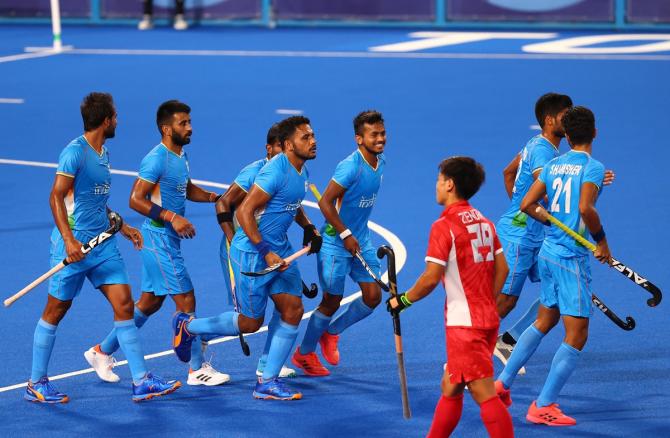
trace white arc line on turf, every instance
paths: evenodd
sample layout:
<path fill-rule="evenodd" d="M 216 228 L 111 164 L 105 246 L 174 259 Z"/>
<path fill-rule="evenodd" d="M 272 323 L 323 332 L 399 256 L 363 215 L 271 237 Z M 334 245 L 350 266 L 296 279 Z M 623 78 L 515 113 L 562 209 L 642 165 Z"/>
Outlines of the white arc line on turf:
<path fill-rule="evenodd" d="M 371 230 L 378 234 L 386 240 L 394 250 L 396 254 L 397 272 L 400 272 L 406 262 L 407 256 L 406 248 L 402 242 L 395 234 L 381 226 L 369 220 L 368 225 Z M 6 159 L 0 158 L 0 164 L 16 165 L 33 167 L 54 168 L 58 168 L 56 163 Z M 51 381 L 64 379 L 94 372 L 93 367 L 49 377 Z M 193 179 L 194 183 L 207 186 L 221 188 L 226 188 L 230 185 L 215 182 Z M 173 354 L 173 350 L 166 350 L 156 353 L 145 355 L 146 360 L 166 356 Z M 27 382 L 24 382 L 4 387 L 0 387 L 0 393 L 16 389 L 19 389 L 27 386 Z M 208 344 L 213 345 L 238 339 L 238 336 L 227 336 L 210 341 Z M 361 296 L 360 290 L 342 299 L 341 305 L 347 304 Z M 137 172 L 131 171 L 111 169 L 111 173 L 116 174 L 130 176 L 137 176 Z M 263 326 L 257 332 L 245 334 L 245 337 L 268 331 L 267 326 Z M 311 201 L 303 201 L 304 205 L 314 208 L 318 208 L 318 203 Z M 302 320 L 308 319 L 314 311 L 304 312 Z M 384 282 L 388 282 L 388 272 L 385 272 L 381 277 Z M 127 365 L 127 360 L 117 362 L 117 366 Z"/>
<path fill-rule="evenodd" d="M 22 104 L 25 102 L 24 99 L 14 98 L 0 98 L 0 104 Z"/>
<path fill-rule="evenodd" d="M 276 112 L 276 114 L 287 115 L 302 115 L 303 113 L 303 111 L 298 109 L 277 109 Z"/>
<path fill-rule="evenodd" d="M 32 52 L 13 55 L 4 56 L 0 57 L 0 63 L 3 63 L 36 58 L 46 57 L 65 53 L 65 50 L 61 52 L 50 49 L 40 49 L 42 50 L 32 51 Z"/>

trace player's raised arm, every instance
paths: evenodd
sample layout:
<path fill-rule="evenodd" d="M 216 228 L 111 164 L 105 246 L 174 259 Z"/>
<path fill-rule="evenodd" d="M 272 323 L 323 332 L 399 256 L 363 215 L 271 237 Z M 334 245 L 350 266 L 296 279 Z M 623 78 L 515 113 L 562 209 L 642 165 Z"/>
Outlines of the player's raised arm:
<path fill-rule="evenodd" d="M 335 205 L 338 199 L 342 199 L 347 190 L 333 180 L 331 180 L 318 203 L 320 209 L 326 220 L 336 231 L 342 240 L 346 250 L 353 254 L 360 251 L 360 247 L 359 243 L 355 237 L 351 232 L 347 232 L 348 228 L 342 221 Z"/>
<path fill-rule="evenodd" d="M 50 195 L 49 200 L 53 217 L 56 225 L 61 234 L 66 247 L 67 259 L 69 263 L 77 262 L 83 259 L 84 255 L 81 251 L 82 243 L 76 239 L 69 226 L 67 209 L 65 205 L 65 198 L 72 189 L 74 184 L 74 176 L 66 176 L 62 174 L 56 174 L 53 186 Z"/>
<path fill-rule="evenodd" d="M 217 220 L 221 228 L 225 235 L 228 242 L 231 242 L 235 232 L 233 224 L 233 218 L 235 210 L 242 202 L 247 194 L 238 184 L 233 183 L 221 197 L 216 202 L 215 207 L 217 215 Z"/>
<path fill-rule="evenodd" d="M 208 202 L 212 203 L 217 201 L 219 195 L 215 192 L 205 190 L 195 184 L 189 179 L 187 186 L 187 190 L 186 195 L 187 199 L 193 202 Z"/>
<path fill-rule="evenodd" d="M 157 220 L 170 223 L 175 231 L 180 237 L 187 238 L 192 238 L 195 234 L 195 229 L 191 223 L 185 218 L 172 211 L 164 209 L 148 199 L 150 193 L 153 191 L 155 184 L 139 177 L 135 182 L 132 188 L 129 203 L 130 208 L 147 217 Z"/>

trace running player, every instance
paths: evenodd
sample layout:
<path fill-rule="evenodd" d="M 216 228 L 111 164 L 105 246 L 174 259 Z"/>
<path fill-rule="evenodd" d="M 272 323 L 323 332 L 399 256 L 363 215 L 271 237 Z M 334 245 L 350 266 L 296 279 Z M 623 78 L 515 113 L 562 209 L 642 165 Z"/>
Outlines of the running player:
<path fill-rule="evenodd" d="M 229 299 L 231 303 L 236 299 L 233 295 L 235 291 L 231 284 L 232 268 L 228 256 L 230 244 L 234 236 L 237 226 L 234 222 L 234 211 L 243 201 L 251 188 L 256 177 L 261 168 L 271 159 L 282 151 L 278 124 L 273 124 L 267 134 L 265 149 L 266 149 L 266 157 L 251 163 L 243 168 L 227 190 L 216 203 L 217 219 L 224 234 L 221 241 L 220 250 L 220 259 L 225 281 L 229 295 Z M 264 348 L 257 367 L 256 373 L 260 378 L 264 369 L 272 337 L 280 319 L 279 313 L 275 310 L 268 326 L 268 334 Z M 283 366 L 278 377 L 295 377 L 297 373 L 293 369 Z"/>
<path fill-rule="evenodd" d="M 186 199 L 196 202 L 216 202 L 217 193 L 203 190 L 191 181 L 187 155 L 183 149 L 190 141 L 192 130 L 189 106 L 174 99 L 160 104 L 157 113 L 157 125 L 162 138 L 161 143 L 152 149 L 142 160 L 138 177 L 131 191 L 130 207 L 147 217 L 142 227 L 145 246 L 142 251 L 143 270 L 142 283 L 142 295 L 135 305 L 134 318 L 137 328 L 142 327 L 150 316 L 161 308 L 166 296 L 170 295 L 179 311 L 193 315 L 195 311 L 195 298 L 193 286 L 185 265 L 180 246 L 182 238 L 191 238 L 195 236 L 195 227 L 184 217 Z M 116 382 L 120 379 L 112 370 L 113 361 L 111 356 L 119 347 L 115 328 L 103 341 L 86 352 L 85 357 L 101 379 L 108 382 Z M 200 341 L 193 345 L 187 384 L 212 386 L 228 382 L 231 377 L 217 371 L 208 363 L 203 361 L 203 353 Z"/>
<path fill-rule="evenodd" d="M 538 258 L 541 281 L 540 305 L 536 321 L 522 334 L 508 362 L 496 383 L 496 389 L 502 397 L 509 400 L 509 390 L 519 369 L 526 363 L 544 337 L 562 318 L 565 329 L 565 336 L 553 359 L 549 374 L 540 395 L 530 406 L 526 417 L 529 422 L 554 426 L 569 426 L 577 423 L 574 419 L 562 413 L 556 402 L 558 394 L 575 368 L 587 340 L 589 319 L 592 314 L 589 258 L 588 250 L 579 244 L 571 237 L 556 227 L 549 227 Z M 592 112 L 586 108 L 577 106 L 568 110 L 563 117 L 563 124 L 571 151 L 547 163 L 538 178 L 521 202 L 521 209 L 541 222 L 547 219 L 536 213 L 537 203 L 546 195 L 549 200 L 549 211 L 558 219 L 583 236 L 587 228 L 596 243 L 595 257 L 603 263 L 610 261 L 611 257 L 604 231 L 595 204 L 603 184 L 605 170 L 603 165 L 591 157 L 592 142 L 596 135 L 595 120 Z"/>
<path fill-rule="evenodd" d="M 290 390 L 278 376 L 281 369 L 289 355 L 298 333 L 298 325 L 303 314 L 302 295 L 302 280 L 296 263 L 286 265 L 284 259 L 294 252 L 286 233 L 293 220 L 305 230 L 303 246 L 311 245 L 310 253 L 318 252 L 321 246 L 321 237 L 307 217 L 301 205 L 308 183 L 308 172 L 304 162 L 316 158 L 316 143 L 309 119 L 302 116 L 293 116 L 280 122 L 279 127 L 284 153 L 277 155 L 260 170 L 251 189 L 235 213 L 241 228 L 233 237 L 230 254 L 234 275 L 237 282 L 239 312 L 226 312 L 215 317 L 194 319 L 185 313 L 177 314 L 173 321 L 174 336 L 173 343 L 176 355 L 183 361 L 188 361 L 190 354 L 190 345 L 195 334 L 220 335 L 236 335 L 240 332 L 249 333 L 257 331 L 262 326 L 268 297 L 272 299 L 281 318 L 272 336 L 266 364 L 253 393 L 254 397 L 261 399 L 293 400 L 302 398 L 301 393 Z M 279 270 L 262 277 L 244 276 L 241 272 L 258 271 L 278 263 L 285 264 Z"/>
<path fill-rule="evenodd" d="M 71 142 L 61 153 L 54 183 L 50 196 L 50 203 L 55 225 L 51 238 L 51 266 L 58 264 L 66 257 L 70 264 L 50 278 L 48 300 L 34 335 L 32 373 L 24 396 L 26 400 L 45 403 L 64 403 L 69 400 L 68 396 L 60 392 L 48 381 L 47 368 L 55 340 L 57 327 L 81 289 L 85 278 L 106 297 L 114 311 L 115 340 L 121 347 L 128 361 L 133 380 L 133 401 L 141 401 L 172 392 L 182 385 L 176 380 L 166 381 L 147 371 L 133 316 L 132 298 L 126 269 L 114 237 L 109 238 L 85 256 L 81 251 L 82 242 L 88 241 L 109 227 L 107 202 L 111 185 L 111 177 L 108 152 L 104 145 L 106 140 L 114 137 L 117 124 L 117 116 L 111 94 L 94 92 L 86 96 L 81 105 L 85 133 Z M 139 231 L 125 223 L 120 231 L 122 235 L 133 242 L 136 249 L 142 249 L 143 239 Z"/>
<path fill-rule="evenodd" d="M 320 201 L 319 206 L 327 222 L 322 231 L 324 241 L 322 249 L 318 256 L 318 271 L 323 295 L 321 303 L 311 316 L 302 342 L 293 355 L 292 362 L 310 376 L 327 376 L 331 372 L 323 366 L 315 352 L 317 341 L 321 346 L 322 355 L 330 365 L 338 365 L 340 358 L 338 347 L 339 335 L 350 326 L 370 315 L 381 300 L 381 290 L 354 255 L 360 253 L 375 273 L 379 276 L 380 264 L 371 240 L 367 223 L 375 203 L 382 179 L 385 164 L 384 151 L 386 140 L 386 133 L 382 113 L 371 110 L 362 112 L 355 117 L 353 123 L 357 149 L 339 164 Z M 345 280 L 347 276 L 359 284 L 363 295 L 351 302 L 337 318 L 331 320 L 340 305 L 343 296 Z"/>
<path fill-rule="evenodd" d="M 446 208 L 431 228 L 424 272 L 408 291 L 387 301 L 389 312 L 399 312 L 431 293 L 441 281 L 447 294 L 444 307 L 448 362 L 441 382 L 442 394 L 437 404 L 428 437 L 440 438 L 449 436 L 457 426 L 462 412 L 464 388 L 467 386 L 472 397 L 479 404 L 482 421 L 491 437 L 514 437 L 512 419 L 494 389 L 492 355 L 498 331 L 499 321 L 495 301 L 508 273 L 508 268 L 493 224 L 467 202 L 479 189 L 485 178 L 484 170 L 480 164 L 467 157 L 452 157 L 440 163 L 436 191 L 436 201 Z"/>

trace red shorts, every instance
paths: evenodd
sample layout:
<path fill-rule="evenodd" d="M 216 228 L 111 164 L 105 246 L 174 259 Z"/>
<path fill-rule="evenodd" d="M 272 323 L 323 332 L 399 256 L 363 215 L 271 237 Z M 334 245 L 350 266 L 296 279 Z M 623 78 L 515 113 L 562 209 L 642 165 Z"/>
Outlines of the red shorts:
<path fill-rule="evenodd" d="M 484 329 L 453 327 L 447 327 L 446 331 L 447 347 L 447 367 L 452 384 L 464 383 L 493 376 L 494 372 L 492 357 L 498 334 L 498 328 Z"/>

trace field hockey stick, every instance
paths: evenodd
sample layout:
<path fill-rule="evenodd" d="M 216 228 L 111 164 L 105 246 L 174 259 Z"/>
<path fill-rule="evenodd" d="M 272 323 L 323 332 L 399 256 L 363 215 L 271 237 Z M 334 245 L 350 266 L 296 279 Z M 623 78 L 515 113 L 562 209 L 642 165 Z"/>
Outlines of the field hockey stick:
<path fill-rule="evenodd" d="M 302 292 L 304 296 L 311 299 L 316 297 L 318 293 L 318 287 L 315 283 L 311 283 L 310 287 L 307 286 L 303 280 L 302 282 Z"/>
<path fill-rule="evenodd" d="M 307 253 L 310 249 L 312 245 L 309 245 L 291 255 L 284 259 L 284 263 L 277 263 L 270 266 L 260 271 L 254 272 L 242 272 L 242 274 L 247 276 L 256 277 L 263 276 L 275 271 L 285 264 L 289 264 L 294 260 Z"/>
<path fill-rule="evenodd" d="M 85 256 L 94 248 L 111 237 L 121 229 L 123 222 L 121 216 L 114 212 L 110 212 L 108 215 L 111 224 L 109 228 L 82 245 L 80 250 Z M 25 287 L 15 294 L 4 300 L 4 306 L 8 307 L 20 298 L 32 290 L 40 284 L 70 264 L 66 257 L 59 263 Z"/>
<path fill-rule="evenodd" d="M 411 414 L 409 402 L 402 343 L 400 320 L 398 313 L 392 312 L 393 326 L 394 330 L 395 344 L 401 392 L 403 411 L 403 415 L 405 419 L 411 418 Z M 387 257 L 388 272 L 389 284 L 390 288 L 389 292 L 392 297 L 397 297 L 397 282 L 394 250 L 390 247 L 385 245 L 378 248 L 377 253 L 378 258 Z"/>
<path fill-rule="evenodd" d="M 613 322 L 622 329 L 628 331 L 633 330 L 636 325 L 635 321 L 632 317 L 628 316 L 626 318 L 626 322 L 622 321 L 617 315 L 594 294 L 593 293 L 592 298 L 593 304 L 609 318 Z"/>
<path fill-rule="evenodd" d="M 233 299 L 234 308 L 236 312 L 239 312 L 236 296 L 236 287 L 234 275 L 230 258 L 230 245 L 228 241 L 224 235 L 224 239 L 226 239 L 227 257 L 228 270 L 231 288 L 231 292 Z M 245 356 L 250 356 L 250 350 L 249 346 L 245 340 L 242 332 L 238 333 L 241 348 Z"/>
<path fill-rule="evenodd" d="M 653 307 L 657 306 L 662 301 L 662 291 L 655 285 L 635 271 L 612 257 L 610 266 L 628 278 L 636 284 L 644 289 L 653 296 L 647 300 L 648 306 Z M 564 224 L 541 207 L 537 207 L 535 212 L 541 215 L 545 215 L 550 222 L 555 225 L 592 252 L 596 250 L 596 246 L 586 239 Z"/>
<path fill-rule="evenodd" d="M 381 281 L 370 267 L 362 256 L 359 251 L 355 251 L 354 255 L 360 262 L 364 268 L 370 276 L 384 291 L 389 292 L 389 287 L 382 281 Z M 309 187 L 316 199 L 319 201 L 321 200 L 321 195 L 317 188 L 314 184 L 310 184 Z"/>

